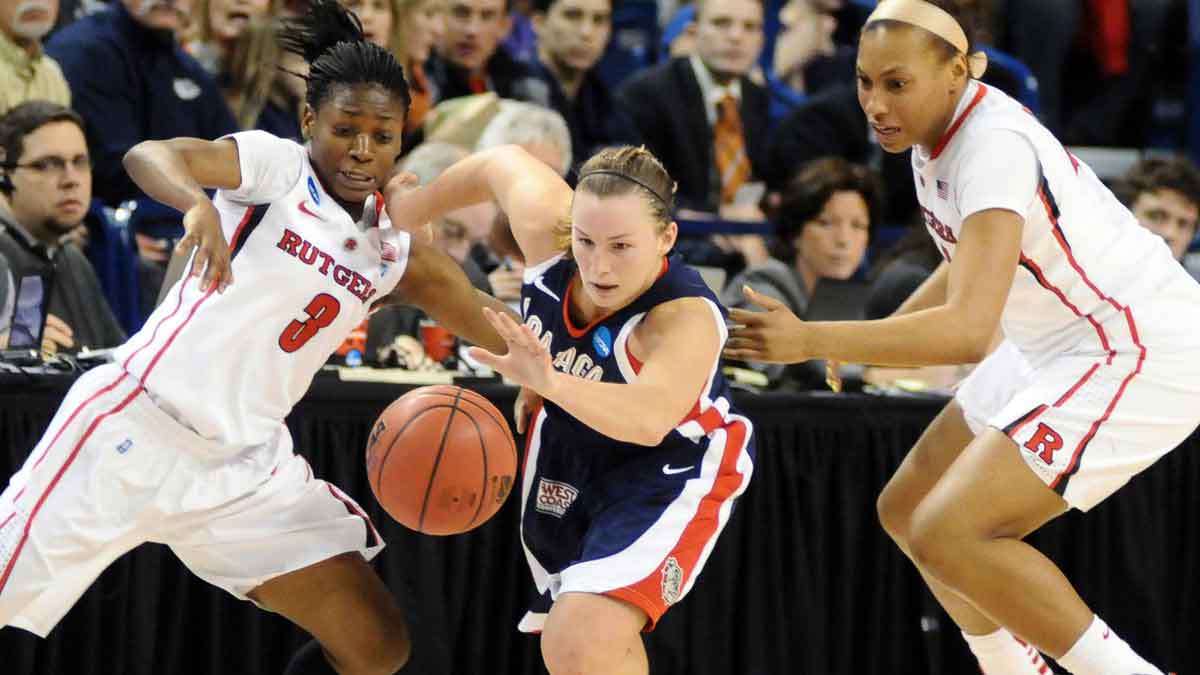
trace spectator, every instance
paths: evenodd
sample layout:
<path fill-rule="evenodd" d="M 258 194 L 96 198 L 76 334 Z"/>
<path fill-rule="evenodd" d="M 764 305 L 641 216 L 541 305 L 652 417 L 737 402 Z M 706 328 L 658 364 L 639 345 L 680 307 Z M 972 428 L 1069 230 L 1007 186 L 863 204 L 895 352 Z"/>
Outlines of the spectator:
<path fill-rule="evenodd" d="M 530 87 L 535 82 L 525 66 L 514 59 L 500 43 L 511 29 L 510 0 L 448 0 L 444 33 L 428 66 L 430 79 L 436 90 L 434 98 L 439 101 L 492 91 L 504 98 L 526 100 L 530 98 Z"/>
<path fill-rule="evenodd" d="M 28 0 L 24 2 L 5 2 L 0 8 L 0 116 L 24 100 L 46 100 L 65 105 L 70 105 L 70 91 L 58 64 L 43 52 L 41 40 L 53 28 L 59 9 L 58 0 Z"/>
<path fill-rule="evenodd" d="M 398 0 L 396 9 L 398 20 L 391 44 L 391 49 L 399 58 L 407 76 L 412 100 L 405 122 L 405 148 L 415 147 L 421 138 L 418 134 L 433 104 L 433 92 L 425 67 L 430 58 L 433 47 L 443 39 L 445 23 L 443 0 Z"/>
<path fill-rule="evenodd" d="M 280 137 L 297 140 L 301 138 L 300 119 L 304 103 L 308 65 L 299 55 L 281 49 L 277 37 L 279 24 L 272 19 L 261 18 L 252 22 L 239 36 L 229 55 L 227 77 L 224 83 L 224 95 L 240 129 L 261 129 Z"/>
<path fill-rule="evenodd" d="M 576 155 L 589 156 L 602 147 L 631 138 L 630 121 L 614 103 L 612 93 L 595 68 L 609 42 L 612 29 L 612 0 L 536 0 L 533 22 L 538 38 L 537 60 L 531 65 L 532 72 L 545 85 L 534 93 L 534 101 L 558 112 L 565 119 L 570 130 L 572 147 Z"/>
<path fill-rule="evenodd" d="M 86 347 L 94 349 L 119 346 L 126 338 L 105 297 L 91 264 L 71 238 L 86 217 L 91 197 L 91 165 L 84 133 L 84 123 L 77 113 L 56 103 L 33 101 L 20 104 L 0 120 L 0 191 L 6 196 L 8 208 L 0 207 L 0 257 L 5 258 L 15 278 L 33 274 L 50 276 L 53 286 L 42 348 L 47 352 L 72 351 Z"/>
<path fill-rule="evenodd" d="M 94 195 L 112 207 L 128 200 L 142 200 L 133 218 L 142 275 L 143 309 L 146 314 L 153 308 L 174 241 L 182 234 L 181 215 L 145 198 L 126 173 L 121 161 L 125 153 L 139 141 L 187 136 L 211 140 L 237 130 L 237 125 L 214 80 L 177 42 L 176 34 L 188 24 L 192 0 L 119 0 L 109 8 L 84 17 L 54 34 L 47 44 L 47 51 L 59 61 L 72 91 L 73 106 L 83 118 L 94 164 Z"/>
<path fill-rule="evenodd" d="M 678 182 L 677 204 L 681 207 L 714 212 L 737 201 L 739 190 L 761 175 L 766 146 L 768 99 L 765 89 L 747 77 L 761 51 L 763 40 L 763 6 L 761 0 L 697 0 L 697 19 L 688 29 L 696 35 L 696 52 L 689 57 L 679 57 L 632 76 L 618 91 L 619 106 L 630 112 L 636 132 Z"/>
<path fill-rule="evenodd" d="M 187 50 L 213 77 L 219 80 L 227 73 L 227 62 L 236 42 L 252 21 L 267 14 L 271 0 L 198 0 L 195 13 L 198 17 L 195 39 L 188 42 Z"/>
<path fill-rule="evenodd" d="M 399 31 L 400 23 L 398 19 L 399 13 L 399 0 L 341 0 L 340 4 L 353 12 L 362 23 L 364 34 L 368 41 L 395 52 L 394 37 Z"/>
<path fill-rule="evenodd" d="M 846 280 L 854 276 L 864 261 L 872 230 L 880 216 L 882 187 L 877 176 L 866 168 L 835 157 L 809 162 L 800 169 L 784 189 L 780 203 L 771 216 L 784 247 L 783 255 L 747 269 L 729 284 L 723 301 L 729 306 L 745 306 L 746 302 L 741 296 L 742 285 L 749 284 L 759 292 L 783 301 L 796 316 L 803 316 L 813 290 L 820 278 Z"/>
<path fill-rule="evenodd" d="M 216 85 L 204 69 L 176 43 L 175 34 L 187 23 L 191 0 L 120 0 L 107 9 L 84 17 L 57 32 L 47 43 L 47 52 L 57 59 L 71 88 L 75 110 L 84 118 L 93 159 L 96 195 L 109 205 L 143 196 L 127 175 L 121 163 L 124 154 L 138 141 L 186 136 L 213 139 L 237 130 L 237 126 Z"/>
<path fill-rule="evenodd" d="M 780 30 L 775 39 L 772 67 L 773 73 L 768 78 L 768 89 L 770 93 L 770 123 L 773 128 L 787 113 L 805 100 L 811 91 L 806 78 L 806 68 L 819 57 L 832 57 L 836 51 L 832 36 L 838 24 L 831 11 L 815 4 L 815 0 L 789 0 L 779 12 Z"/>
<path fill-rule="evenodd" d="M 519 145 L 536 158 L 540 159 L 561 176 L 565 176 L 571 167 L 573 151 L 569 129 L 563 117 L 554 111 L 534 104 L 516 101 L 501 101 L 500 110 L 488 123 L 481 133 L 474 150 L 479 151 L 498 146 L 512 144 Z"/>
<path fill-rule="evenodd" d="M 722 301 L 728 307 L 746 307 L 748 303 L 743 296 L 742 287 L 748 285 L 758 292 L 782 301 L 796 316 L 804 316 L 814 290 L 821 279 L 847 280 L 854 276 L 864 261 L 872 230 L 880 217 L 882 188 L 876 175 L 867 168 L 836 158 L 828 158 L 805 164 L 784 189 L 779 206 L 771 215 L 784 249 L 780 257 L 750 266 L 727 285 Z M 824 362 L 786 366 L 751 363 L 751 367 L 763 371 L 773 385 L 804 389 L 825 387 Z M 843 381 L 859 383 L 863 369 L 856 364 L 846 364 L 839 373 Z"/>
<path fill-rule="evenodd" d="M 461 264 L 474 285 L 485 292 L 491 292 L 486 275 L 469 254 L 471 245 L 486 238 L 497 210 L 492 202 L 483 202 L 476 205 L 451 212 L 437 222 L 430 224 L 435 245 Z M 412 173 L 417 176 L 421 185 L 427 185 L 452 165 L 471 154 L 466 149 L 454 144 L 434 141 L 423 144 L 415 149 L 400 162 L 399 171 Z"/>
<path fill-rule="evenodd" d="M 1161 236 L 1170 248 L 1173 256 L 1184 264 L 1193 277 L 1200 279 L 1200 265 L 1189 263 L 1186 256 L 1190 245 L 1195 238 L 1200 217 L 1200 173 L 1191 161 L 1183 157 L 1145 159 L 1131 169 L 1118 191 L 1122 192 L 1128 206 L 1143 226 Z"/>

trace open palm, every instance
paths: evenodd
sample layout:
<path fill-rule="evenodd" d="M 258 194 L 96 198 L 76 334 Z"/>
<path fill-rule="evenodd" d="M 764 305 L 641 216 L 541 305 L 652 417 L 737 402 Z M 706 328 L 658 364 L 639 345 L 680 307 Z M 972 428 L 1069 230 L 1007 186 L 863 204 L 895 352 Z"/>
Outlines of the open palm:
<path fill-rule="evenodd" d="M 553 372 L 550 353 L 526 325 L 520 324 L 508 315 L 495 312 L 488 308 L 483 308 L 484 315 L 504 340 L 508 349 L 506 354 L 498 355 L 480 347 L 471 347 L 470 354 L 473 358 L 499 372 L 516 384 L 544 394 L 550 383 Z"/>

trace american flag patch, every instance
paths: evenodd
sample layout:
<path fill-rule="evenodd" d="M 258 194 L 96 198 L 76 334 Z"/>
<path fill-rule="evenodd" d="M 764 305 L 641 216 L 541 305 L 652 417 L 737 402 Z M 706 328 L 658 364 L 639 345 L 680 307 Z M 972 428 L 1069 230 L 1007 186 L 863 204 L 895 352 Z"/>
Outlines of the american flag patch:
<path fill-rule="evenodd" d="M 936 186 L 937 194 L 938 198 L 945 200 L 948 199 L 948 184 L 946 181 L 938 179 L 936 182 Z"/>
<path fill-rule="evenodd" d="M 398 254 L 396 248 L 388 242 L 383 242 L 381 245 L 381 259 L 390 262 L 398 262 Z"/>

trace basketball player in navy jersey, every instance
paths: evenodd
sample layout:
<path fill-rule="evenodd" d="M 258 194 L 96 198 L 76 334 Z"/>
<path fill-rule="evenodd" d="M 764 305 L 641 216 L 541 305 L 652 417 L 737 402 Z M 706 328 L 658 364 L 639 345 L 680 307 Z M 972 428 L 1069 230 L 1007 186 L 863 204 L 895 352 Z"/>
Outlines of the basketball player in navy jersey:
<path fill-rule="evenodd" d="M 397 158 L 410 95 L 401 68 L 390 53 L 366 41 L 356 17 L 332 0 L 315 0 L 303 17 L 284 30 L 284 46 L 304 56 L 311 66 L 303 122 L 306 146 L 259 132 L 240 133 L 220 140 L 177 139 L 139 144 L 125 158 L 130 175 L 148 195 L 183 212 L 197 272 L 178 281 L 141 331 L 115 352 L 115 362 L 88 372 L 74 385 L 37 447 L 0 497 L 0 626 L 13 625 L 45 636 L 100 573 L 118 556 L 145 541 L 164 542 L 200 578 L 288 618 L 317 638 L 293 661 L 288 673 L 393 673 L 407 661 L 410 649 L 407 627 L 396 601 L 367 563 L 384 546 L 362 509 L 336 487 L 315 478 L 305 458 L 295 455 L 284 418 L 307 389 L 314 375 L 347 334 L 380 302 L 403 301 L 419 306 L 453 331 L 490 349 L 504 351 L 505 344 L 481 313 L 482 306 L 504 306 L 477 293 L 454 261 L 391 225 L 380 194 Z M 406 189 L 401 178 L 387 185 L 392 196 Z M 210 201 L 203 188 L 218 188 Z"/>
<path fill-rule="evenodd" d="M 524 324 L 488 309 L 484 312 L 508 344 L 508 356 L 476 347 L 474 356 L 545 400 L 530 420 L 523 473 L 521 537 L 540 597 L 518 627 L 525 632 L 541 632 L 544 661 L 551 674 L 646 674 L 649 662 L 639 632 L 652 629 L 661 615 L 692 588 L 752 471 L 751 424 L 732 409 L 729 389 L 717 365 L 726 333 L 723 310 L 697 272 L 670 254 L 678 229 L 671 219 L 673 184 L 662 165 L 645 149 L 626 147 L 603 150 L 583 165 L 575 192 L 541 162 L 512 146 L 485 151 L 457 163 L 429 185 L 388 204 L 394 223 L 413 230 L 445 212 L 494 198 L 507 214 L 526 261 L 521 306 Z"/>

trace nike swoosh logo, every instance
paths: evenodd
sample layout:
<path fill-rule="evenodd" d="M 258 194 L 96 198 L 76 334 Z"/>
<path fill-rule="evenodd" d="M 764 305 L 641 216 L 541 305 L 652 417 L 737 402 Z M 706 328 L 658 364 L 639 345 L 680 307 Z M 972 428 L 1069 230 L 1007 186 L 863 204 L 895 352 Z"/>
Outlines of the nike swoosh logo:
<path fill-rule="evenodd" d="M 669 465 L 671 464 L 664 464 L 662 471 L 665 475 L 673 475 L 683 473 L 692 470 L 694 467 L 694 465 L 690 465 L 685 467 L 679 468 L 674 468 Z"/>
<path fill-rule="evenodd" d="M 539 276 L 534 280 L 533 285 L 537 288 L 551 297 L 556 301 L 561 302 L 561 299 L 545 285 L 543 281 L 544 277 Z"/>
<path fill-rule="evenodd" d="M 312 211 L 307 207 L 307 200 L 302 200 L 299 204 L 299 210 L 309 216 L 316 218 L 320 218 L 320 216 Z"/>

